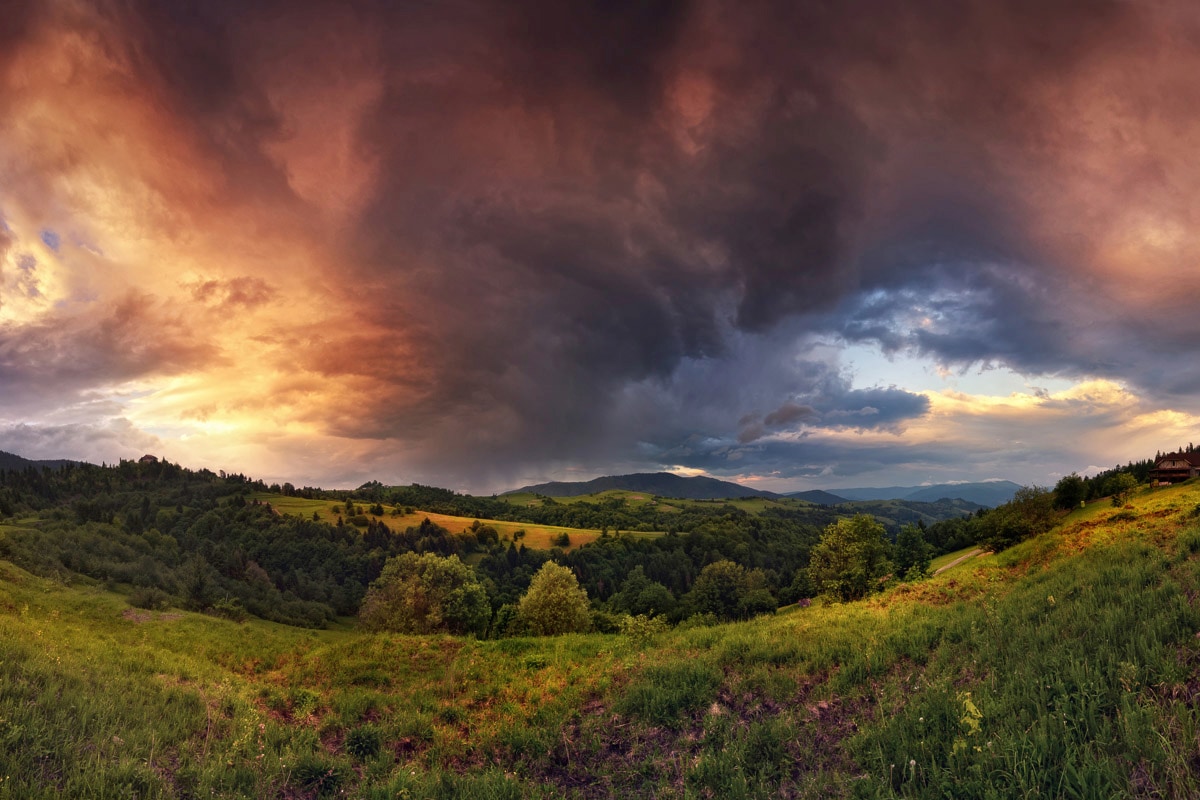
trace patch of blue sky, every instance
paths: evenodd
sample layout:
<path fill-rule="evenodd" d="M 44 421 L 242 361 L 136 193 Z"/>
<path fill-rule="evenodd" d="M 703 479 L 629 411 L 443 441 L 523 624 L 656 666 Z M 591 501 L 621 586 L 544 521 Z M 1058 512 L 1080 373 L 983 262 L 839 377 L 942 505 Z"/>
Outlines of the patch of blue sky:
<path fill-rule="evenodd" d="M 913 392 L 955 390 L 969 395 L 1003 397 L 1015 394 L 1052 394 L 1066 390 L 1076 385 L 1077 381 L 1050 376 L 1021 374 L 1003 365 L 992 364 L 963 367 L 947 367 L 929 358 L 901 352 L 890 355 L 883 354 L 878 347 L 864 344 L 852 344 L 842 348 L 841 359 L 853 373 L 855 386 L 893 386 Z"/>

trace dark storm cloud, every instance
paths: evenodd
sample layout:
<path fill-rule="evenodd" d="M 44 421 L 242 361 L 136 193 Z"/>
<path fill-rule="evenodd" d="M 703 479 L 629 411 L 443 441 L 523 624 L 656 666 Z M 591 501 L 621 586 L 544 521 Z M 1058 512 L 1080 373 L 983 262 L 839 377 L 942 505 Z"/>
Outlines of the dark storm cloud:
<path fill-rule="evenodd" d="M 1179 353 L 1198 331 L 1190 316 L 1149 327 L 1135 310 L 1114 309 L 1110 324 L 1095 326 L 1093 304 L 1109 290 L 1089 283 L 1086 252 L 1070 250 L 1071 236 L 1042 229 L 1060 159 L 1076 150 L 1066 105 L 1095 59 L 1148 47 L 1147 11 L 1135 3 L 1087 1 L 795 3 L 676 2 L 387 4 L 157 3 L 103 5 L 105 17 L 127 37 L 135 71 L 221 170 L 213 202 L 274 203 L 286 228 L 302 231 L 313 210 L 272 148 L 291 139 L 294 123 L 268 80 L 318 62 L 323 68 L 290 78 L 299 95 L 322 81 L 329 54 L 363 53 L 351 68 L 378 85 L 348 150 L 373 164 L 364 203 L 320 235 L 331 254 L 322 290 L 354 312 L 352 329 L 316 331 L 288 358 L 331 381 L 355 385 L 324 412 L 328 431 L 353 438 L 403 440 L 430 469 L 474 479 L 518 463 L 599 462 L 627 457 L 657 433 L 701 430 L 743 462 L 782 465 L 802 451 L 769 437 L 801 425 L 858 430 L 896 429 L 928 412 L 928 399 L 899 388 L 856 388 L 837 370 L 787 350 L 817 333 L 922 354 L 950 364 L 997 363 L 1047 374 L 1103 374 L 1152 384 L 1164 378 L 1156 367 L 1113 349 L 1114 340 Z M 169 337 L 86 368 L 116 376 L 135 373 L 142 358 L 168 365 L 206 357 Z M 204 303 L 246 308 L 271 301 L 269 283 L 199 283 L 194 296 Z M 32 369 L 37 342 L 27 337 L 4 343 L 14 376 Z M 1172 386 L 1200 383 L 1200 367 L 1188 367 Z M 44 362 L 71 371 L 52 342 Z M 677 447 L 660 447 L 655 458 L 674 460 Z"/>
<path fill-rule="evenodd" d="M 706 441 L 698 437 L 658 450 L 654 455 L 664 462 L 702 470 L 713 475 L 740 476 L 750 474 L 767 475 L 776 480 L 819 478 L 822 482 L 872 473 L 884 472 L 897 467 L 936 469 L 952 468 L 961 459 L 950 450 L 932 445 L 903 446 L 833 442 L 803 438 L 799 440 L 766 440 L 750 444 Z"/>

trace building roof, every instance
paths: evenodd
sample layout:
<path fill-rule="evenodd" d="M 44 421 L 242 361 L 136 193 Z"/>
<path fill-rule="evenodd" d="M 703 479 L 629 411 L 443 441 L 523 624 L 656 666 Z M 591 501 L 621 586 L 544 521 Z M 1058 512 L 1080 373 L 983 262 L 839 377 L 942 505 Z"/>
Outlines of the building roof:
<path fill-rule="evenodd" d="M 1200 467 L 1200 451 L 1194 451 L 1192 452 L 1181 452 L 1164 454 L 1159 457 L 1156 462 L 1156 466 L 1167 460 L 1183 460 L 1192 466 Z"/>

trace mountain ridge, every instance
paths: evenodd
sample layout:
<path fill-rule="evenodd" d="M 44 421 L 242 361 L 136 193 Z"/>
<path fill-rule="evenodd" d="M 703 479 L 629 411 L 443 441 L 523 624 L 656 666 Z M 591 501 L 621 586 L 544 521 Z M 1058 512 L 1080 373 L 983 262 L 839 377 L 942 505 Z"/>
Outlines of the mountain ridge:
<path fill-rule="evenodd" d="M 0 450 L 0 470 L 21 470 L 31 467 L 43 467 L 58 468 L 78 462 L 67 459 L 34 460 L 25 458 L 16 454 Z"/>
<path fill-rule="evenodd" d="M 989 507 L 993 507 L 1009 502 L 1020 485 L 1008 480 L 947 484 L 937 484 L 926 486 L 859 487 L 828 490 L 833 494 L 852 501 L 867 500 L 905 500 L 923 502 L 958 498 Z M 794 496 L 801 493 L 793 493 L 784 496 Z"/>
<path fill-rule="evenodd" d="M 625 475 L 599 477 L 589 481 L 571 482 L 555 481 L 525 486 L 502 494 L 514 494 L 526 492 L 553 497 L 571 497 L 592 494 L 612 490 L 636 491 L 659 496 L 693 500 L 724 499 L 747 497 L 780 498 L 779 494 L 749 488 L 736 483 L 703 476 L 685 477 L 665 472 L 651 473 L 633 473 Z"/>

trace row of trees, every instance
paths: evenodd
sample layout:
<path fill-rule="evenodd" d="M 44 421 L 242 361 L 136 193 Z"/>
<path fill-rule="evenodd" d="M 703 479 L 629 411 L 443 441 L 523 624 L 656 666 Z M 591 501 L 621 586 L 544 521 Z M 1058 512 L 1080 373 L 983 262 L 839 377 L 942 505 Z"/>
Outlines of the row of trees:
<path fill-rule="evenodd" d="M 715 620 L 743 619 L 774 611 L 780 605 L 764 570 L 747 568 L 726 558 L 704 565 L 688 593 L 678 600 L 666 586 L 650 578 L 639 564 L 606 603 L 592 603 L 573 570 L 549 560 L 540 567 L 517 602 L 503 604 L 494 610 L 489 600 L 488 581 L 454 555 L 406 553 L 389 559 L 378 579 L 368 588 L 359 617 L 368 629 L 417 634 L 437 632 L 496 636 L 526 634 L 551 635 L 614 625 L 611 614 L 676 620 L 697 616 Z M 841 601 L 857 599 L 876 589 L 897 572 L 910 580 L 926 576 L 932 551 L 918 526 L 908 526 L 893 544 L 884 528 L 870 516 L 861 515 L 829 524 L 813 551 L 811 561 L 798 578 L 808 588 Z"/>
<path fill-rule="evenodd" d="M 389 560 L 379 578 L 370 585 L 359 615 L 361 623 L 371 630 L 423 634 L 442 631 L 457 634 L 485 635 L 491 626 L 495 633 L 527 633 L 535 635 L 555 635 L 589 630 L 592 626 L 592 614 L 587 595 L 569 569 L 548 561 L 533 577 L 528 588 L 516 606 L 502 606 L 494 624 L 486 589 L 471 567 L 455 556 L 444 557 L 433 553 L 422 554 L 406 553 Z"/>

